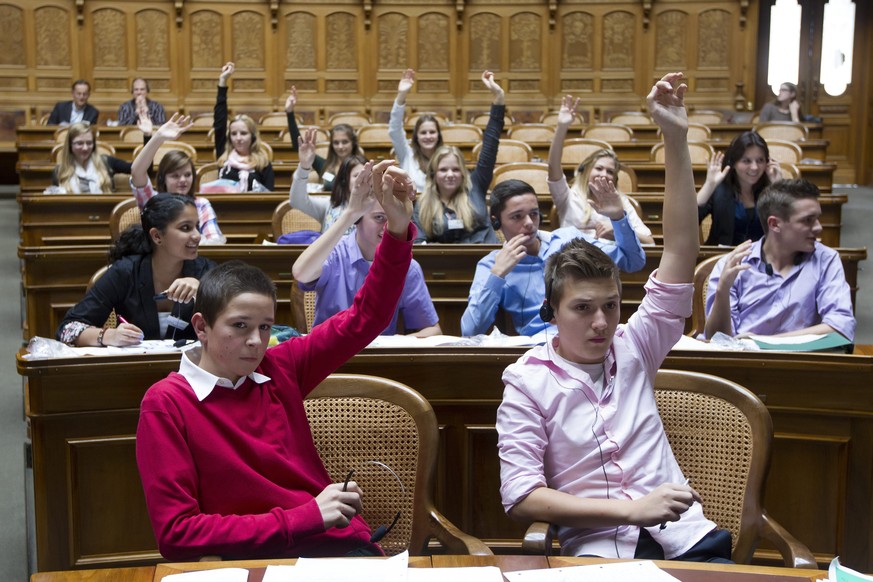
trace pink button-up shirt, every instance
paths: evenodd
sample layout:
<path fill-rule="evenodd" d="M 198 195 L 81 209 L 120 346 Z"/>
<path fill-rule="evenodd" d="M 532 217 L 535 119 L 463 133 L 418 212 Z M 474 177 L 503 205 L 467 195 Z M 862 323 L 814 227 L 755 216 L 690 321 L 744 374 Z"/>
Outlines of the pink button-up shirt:
<path fill-rule="evenodd" d="M 646 286 L 647 293 L 638 311 L 617 330 L 606 361 L 602 393 L 593 389 L 589 374 L 559 358 L 550 342 L 530 350 L 504 372 L 505 393 L 497 414 L 498 445 L 501 464 L 501 496 L 507 512 L 537 488 L 547 487 L 583 498 L 602 499 L 639 499 L 664 483 L 683 483 L 685 479 L 674 457 L 661 422 L 652 387 L 657 370 L 683 332 L 685 319 L 691 314 L 692 284 L 670 285 L 651 277 Z M 559 537 L 564 555 L 594 555 L 611 557 L 633 558 L 639 535 L 638 526 L 626 525 L 615 528 L 586 529 L 559 527 Z M 717 525 L 704 517 L 700 504 L 696 503 L 676 521 L 661 530 L 658 525 L 646 529 L 662 547 L 667 559 L 683 554 Z"/>

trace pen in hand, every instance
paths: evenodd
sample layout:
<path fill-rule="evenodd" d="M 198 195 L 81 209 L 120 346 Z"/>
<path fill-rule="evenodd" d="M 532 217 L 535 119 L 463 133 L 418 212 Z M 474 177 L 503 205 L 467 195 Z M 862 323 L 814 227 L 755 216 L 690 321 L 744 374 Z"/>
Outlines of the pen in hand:
<path fill-rule="evenodd" d="M 664 530 L 667 526 L 667 522 L 662 522 L 659 527 L 659 531 L 660 531 Z M 690 478 L 686 478 L 683 484 L 683 485 L 688 486 L 690 483 Z"/>
<path fill-rule="evenodd" d="M 347 490 L 348 484 L 354 474 L 354 469 L 351 469 L 348 473 L 345 479 L 342 490 L 344 492 L 348 491 Z"/>

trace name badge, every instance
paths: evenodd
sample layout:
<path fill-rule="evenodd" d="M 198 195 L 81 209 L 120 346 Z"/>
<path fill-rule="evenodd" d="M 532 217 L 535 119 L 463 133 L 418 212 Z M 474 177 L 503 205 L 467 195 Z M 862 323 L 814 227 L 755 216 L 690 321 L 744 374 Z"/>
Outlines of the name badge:
<path fill-rule="evenodd" d="M 455 218 L 453 219 L 448 219 L 447 224 L 449 230 L 460 230 L 464 229 L 464 222 L 460 219 Z"/>
<path fill-rule="evenodd" d="M 324 182 L 331 182 L 335 179 L 335 175 L 329 172 L 323 172 L 322 177 Z"/>
<path fill-rule="evenodd" d="M 183 320 L 172 315 L 167 318 L 167 323 L 171 326 L 180 330 L 184 330 L 188 327 L 189 323 Z"/>

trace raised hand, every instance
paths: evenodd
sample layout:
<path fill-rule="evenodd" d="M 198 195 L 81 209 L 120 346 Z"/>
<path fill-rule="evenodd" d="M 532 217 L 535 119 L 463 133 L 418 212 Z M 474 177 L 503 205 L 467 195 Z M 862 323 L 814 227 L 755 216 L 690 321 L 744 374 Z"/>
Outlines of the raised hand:
<path fill-rule="evenodd" d="M 293 112 L 297 102 L 297 93 L 296 86 L 292 85 L 289 96 L 286 98 L 285 105 L 285 112 Z"/>
<path fill-rule="evenodd" d="M 666 483 L 661 485 L 647 495 L 633 501 L 633 512 L 631 523 L 639 526 L 648 527 L 670 521 L 678 521 L 682 513 L 686 512 L 694 502 L 702 502 L 699 494 L 688 485 Z"/>
<path fill-rule="evenodd" d="M 562 99 L 561 106 L 557 119 L 557 123 L 560 125 L 570 125 L 576 118 L 577 108 L 580 102 L 580 98 L 574 98 L 570 95 L 564 95 Z"/>
<path fill-rule="evenodd" d="M 315 499 L 322 517 L 325 529 L 329 529 L 333 527 L 343 528 L 348 526 L 354 516 L 362 511 L 361 490 L 355 482 L 350 481 L 345 485 L 338 483 L 334 483 L 327 486 Z"/>
<path fill-rule="evenodd" d="M 311 127 L 306 129 L 304 133 L 298 138 L 298 153 L 299 167 L 307 171 L 311 170 L 314 161 L 316 156 L 316 140 L 317 136 L 316 129 Z"/>
<path fill-rule="evenodd" d="M 139 112 L 138 115 L 137 127 L 146 135 L 151 135 L 154 130 L 154 126 L 152 121 L 150 117 L 147 112 Z"/>
<path fill-rule="evenodd" d="M 160 126 L 155 134 L 155 138 L 165 141 L 175 140 L 191 127 L 193 126 L 193 122 L 190 116 L 184 116 L 178 112 L 173 114 L 171 118 L 167 122 Z"/>
<path fill-rule="evenodd" d="M 373 194 L 372 185 L 373 162 L 369 161 L 364 166 L 362 171 L 358 173 L 354 181 L 352 182 L 348 208 L 359 217 L 369 212 L 376 200 Z"/>
<path fill-rule="evenodd" d="M 222 68 L 220 73 L 219 80 L 219 86 L 226 86 L 227 79 L 234 73 L 235 69 L 235 64 L 232 62 L 227 62 Z"/>
<path fill-rule="evenodd" d="M 605 176 L 595 176 L 588 183 L 589 197 L 588 201 L 596 211 L 612 220 L 620 220 L 625 214 L 620 195 L 613 180 Z"/>
<path fill-rule="evenodd" d="M 387 230 L 397 238 L 405 240 L 409 222 L 413 211 L 413 202 L 415 198 L 415 188 L 411 179 L 405 171 L 392 165 L 394 160 L 384 160 L 372 167 L 372 189 L 375 197 L 382 207 L 388 217 Z"/>
<path fill-rule="evenodd" d="M 748 257 L 751 251 L 752 242 L 747 240 L 737 246 L 728 254 L 717 285 L 717 292 L 726 294 L 729 293 L 739 273 L 751 267 L 748 263 L 743 263 L 743 260 Z"/>
<path fill-rule="evenodd" d="M 398 88 L 398 93 L 405 94 L 410 92 L 414 84 L 415 80 L 415 73 L 412 68 L 408 68 L 403 74 L 399 83 Z"/>
<path fill-rule="evenodd" d="M 686 136 L 688 127 L 687 114 L 684 104 L 684 97 L 687 87 L 684 83 L 680 83 L 683 75 L 679 72 L 665 74 L 653 87 L 647 98 L 648 109 L 654 120 L 659 126 L 665 138 L 681 134 Z"/>
<path fill-rule="evenodd" d="M 771 184 L 777 183 L 783 179 L 781 168 L 779 164 L 778 160 L 771 157 L 768 161 L 766 171 L 769 180 Z"/>
<path fill-rule="evenodd" d="M 500 85 L 494 81 L 494 76 L 493 72 L 487 70 L 482 73 L 482 81 L 492 94 L 493 103 L 499 105 L 503 104 L 505 96 L 504 91 Z"/>
<path fill-rule="evenodd" d="M 525 243 L 534 235 L 521 233 L 504 243 L 503 247 L 499 250 L 495 258 L 494 264 L 491 269 L 491 273 L 503 279 L 520 261 L 527 253 Z"/>
<path fill-rule="evenodd" d="M 717 152 L 710 160 L 707 170 L 706 182 L 710 183 L 714 188 L 721 184 L 730 171 L 730 165 L 725 165 L 723 169 L 722 166 L 724 159 L 724 154 L 721 152 Z"/>

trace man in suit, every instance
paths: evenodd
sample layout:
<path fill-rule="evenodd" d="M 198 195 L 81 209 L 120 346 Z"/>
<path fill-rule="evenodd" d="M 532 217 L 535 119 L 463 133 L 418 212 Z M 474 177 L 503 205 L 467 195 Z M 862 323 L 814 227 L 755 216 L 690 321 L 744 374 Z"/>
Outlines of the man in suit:
<path fill-rule="evenodd" d="M 75 81 L 72 86 L 72 100 L 57 103 L 54 108 L 48 120 L 48 125 L 68 125 L 79 122 L 85 121 L 96 125 L 99 115 L 99 111 L 94 107 L 88 104 L 91 88 L 88 81 L 80 79 Z"/>

